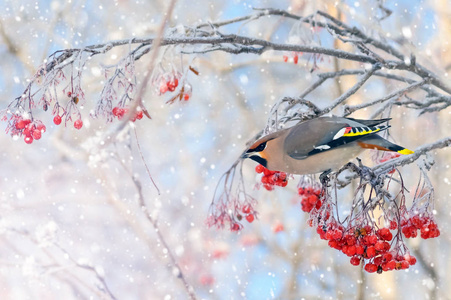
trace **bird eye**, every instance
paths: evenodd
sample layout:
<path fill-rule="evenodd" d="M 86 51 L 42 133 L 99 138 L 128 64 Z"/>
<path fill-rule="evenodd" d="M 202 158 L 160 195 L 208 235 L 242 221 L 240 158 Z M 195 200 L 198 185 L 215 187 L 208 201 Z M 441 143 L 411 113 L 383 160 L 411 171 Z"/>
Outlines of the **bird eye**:
<path fill-rule="evenodd" d="M 259 144 L 261 145 L 257 147 L 257 151 L 260 152 L 264 150 L 265 150 L 266 146 L 266 142 L 265 142 L 261 144 Z"/>
<path fill-rule="evenodd" d="M 263 151 L 266 147 L 266 142 L 263 143 L 259 145 L 259 146 L 255 148 L 255 152 L 259 152 Z"/>
<path fill-rule="evenodd" d="M 266 147 L 267 142 L 263 142 L 263 143 L 254 148 L 249 149 L 247 152 L 248 153 L 252 153 L 259 152 L 263 151 Z"/>

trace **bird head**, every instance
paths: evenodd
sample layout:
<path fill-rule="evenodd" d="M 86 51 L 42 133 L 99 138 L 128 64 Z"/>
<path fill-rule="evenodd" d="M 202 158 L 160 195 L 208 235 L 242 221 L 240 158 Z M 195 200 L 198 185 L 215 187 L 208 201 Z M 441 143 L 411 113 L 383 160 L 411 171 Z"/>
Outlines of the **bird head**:
<path fill-rule="evenodd" d="M 243 159 L 248 158 L 249 158 L 259 163 L 265 167 L 267 167 L 267 161 L 265 153 L 264 153 L 267 146 L 267 140 L 259 140 L 253 144 L 242 156 Z"/>

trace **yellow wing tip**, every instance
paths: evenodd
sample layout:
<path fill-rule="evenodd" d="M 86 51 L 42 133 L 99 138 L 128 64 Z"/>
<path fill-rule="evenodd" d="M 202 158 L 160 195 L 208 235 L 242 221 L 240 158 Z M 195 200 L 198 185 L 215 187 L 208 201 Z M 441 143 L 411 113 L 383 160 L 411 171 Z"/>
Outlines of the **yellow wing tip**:
<path fill-rule="evenodd" d="M 414 151 L 407 149 L 403 149 L 398 151 L 397 152 L 404 155 L 406 155 L 413 154 L 414 152 Z"/>

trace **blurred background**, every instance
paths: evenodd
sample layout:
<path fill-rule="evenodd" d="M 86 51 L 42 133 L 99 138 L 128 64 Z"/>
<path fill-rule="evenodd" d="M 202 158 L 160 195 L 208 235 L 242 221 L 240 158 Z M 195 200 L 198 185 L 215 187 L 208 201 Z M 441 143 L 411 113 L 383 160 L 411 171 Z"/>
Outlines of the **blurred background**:
<path fill-rule="evenodd" d="M 214 191 L 220 177 L 241 154 L 247 141 L 264 128 L 271 108 L 281 97 L 297 97 L 317 78 L 315 74 L 359 66 L 353 63 L 322 56 L 316 69 L 308 55 L 302 56 L 298 64 L 284 61 L 282 52 L 268 52 L 263 55 L 214 53 L 183 56 L 184 65 L 191 64 L 201 73 L 187 76 L 193 90 L 190 100 L 166 104 L 171 95 L 159 95 L 150 87 L 143 100 L 152 118 L 134 122 L 141 151 L 161 194 L 153 187 L 141 158 L 133 130 L 125 130 L 119 135 L 107 136 L 108 143 L 102 140 L 115 124 L 89 117 L 105 82 L 100 67 L 116 63 L 128 50 L 125 46 L 87 62 L 83 80 L 86 98 L 82 111 L 84 127 L 77 131 L 71 124 L 54 126 L 51 113 L 39 111 L 36 115 L 48 128 L 42 139 L 29 145 L 6 134 L 0 135 L 0 292 L 3 299 L 184 299 L 188 296 L 169 256 L 173 254 L 189 284 L 199 299 L 400 299 L 448 299 L 451 291 L 450 230 L 450 150 L 444 149 L 431 153 L 436 162 L 429 174 L 435 189 L 436 219 L 442 234 L 439 238 L 429 240 L 413 239 L 406 242 L 423 261 L 405 271 L 369 274 L 350 264 L 347 256 L 329 247 L 306 222 L 308 216 L 302 211 L 296 185 L 299 178 L 295 176 L 286 188 L 277 188 L 271 192 L 255 187 L 259 180 L 253 161 L 244 162 L 244 177 L 247 189 L 258 201 L 259 218 L 238 233 L 206 227 L 205 222 Z M 6 1 L 0 2 L 0 101 L 2 109 L 23 92 L 28 82 L 48 55 L 59 49 L 76 48 L 112 40 L 154 36 L 167 6 L 167 1 L 146 0 L 142 1 Z M 191 26 L 208 21 L 218 21 L 253 14 L 252 7 L 285 9 L 304 17 L 320 9 L 379 38 L 396 41 L 404 53 L 414 53 L 419 61 L 448 83 L 451 66 L 451 3 L 445 0 L 413 1 L 306 1 L 193 1 L 179 0 L 169 24 Z M 390 133 L 395 142 L 412 149 L 448 136 L 451 125 L 451 109 L 419 116 L 418 111 L 393 107 L 390 114 L 393 119 Z M 221 28 L 222 33 L 237 33 L 286 43 L 298 24 L 292 20 L 273 17 Z M 353 85 L 359 77 L 349 76 L 329 81 L 307 98 L 322 108 Z M 380 78 L 373 78 L 346 103 L 355 104 L 386 95 L 405 85 Z M 134 177 L 140 180 L 145 201 L 166 244 L 161 242 L 154 227 L 141 210 Z M 414 164 L 400 169 L 412 194 L 421 175 Z M 350 49 L 326 35 L 318 35 L 322 46 Z M 149 58 L 145 56 L 135 64 L 139 85 Z M 179 54 L 171 50 L 168 59 L 175 68 L 181 68 Z M 344 205 L 352 200 L 352 186 L 340 191 Z M 358 118 L 370 117 L 376 107 L 351 115 Z M 367 165 L 374 165 L 369 151 L 363 157 Z M 392 15 L 379 21 L 386 13 L 385 7 Z"/>

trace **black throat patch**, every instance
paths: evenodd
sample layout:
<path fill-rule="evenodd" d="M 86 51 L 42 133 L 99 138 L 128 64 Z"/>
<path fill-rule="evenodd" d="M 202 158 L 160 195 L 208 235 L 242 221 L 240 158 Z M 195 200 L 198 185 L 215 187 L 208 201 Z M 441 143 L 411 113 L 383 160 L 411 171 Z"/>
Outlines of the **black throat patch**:
<path fill-rule="evenodd" d="M 251 159 L 259 163 L 265 167 L 266 169 L 267 167 L 267 160 L 257 155 L 253 155 L 249 157 Z"/>

